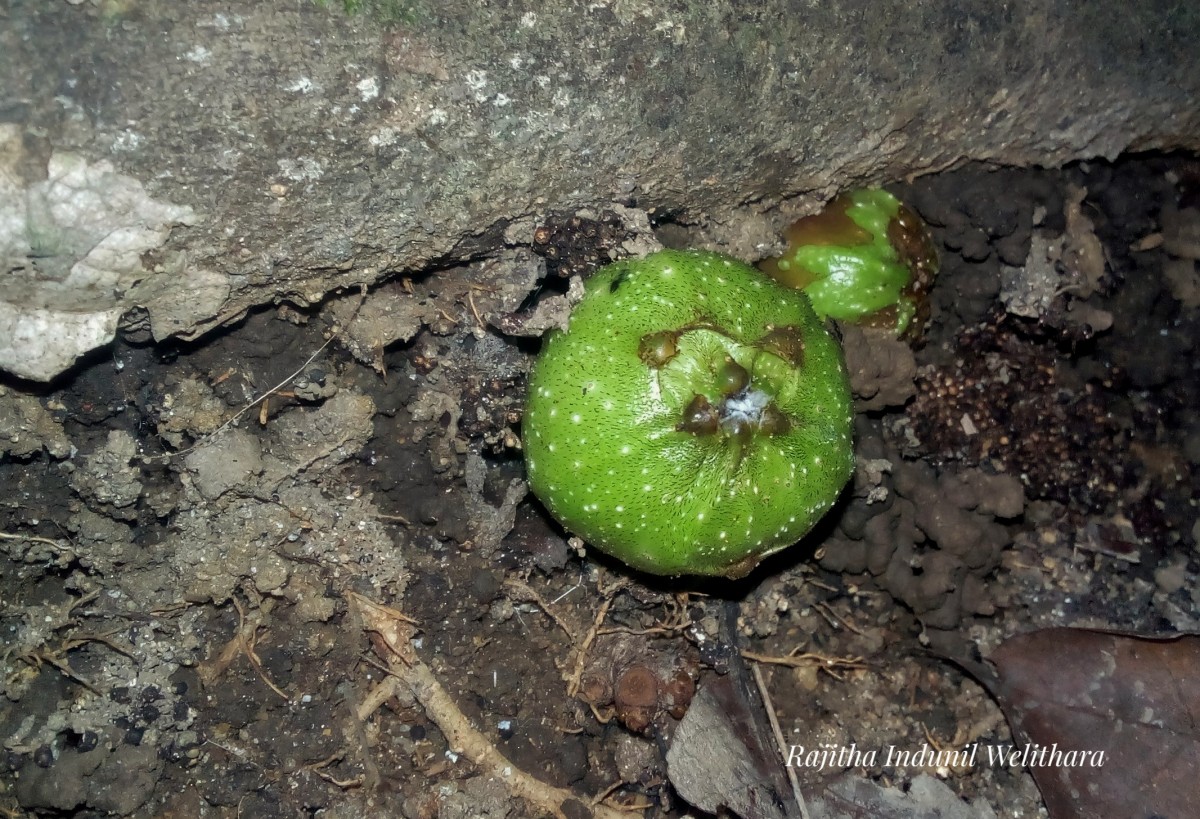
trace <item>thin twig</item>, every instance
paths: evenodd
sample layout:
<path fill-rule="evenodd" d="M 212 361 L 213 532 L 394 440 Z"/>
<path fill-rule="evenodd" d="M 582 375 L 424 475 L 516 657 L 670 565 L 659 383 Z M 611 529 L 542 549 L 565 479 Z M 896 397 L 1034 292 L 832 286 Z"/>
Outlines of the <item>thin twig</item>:
<path fill-rule="evenodd" d="M 544 782 L 520 768 L 502 754 L 485 735 L 477 730 L 438 681 L 430 668 L 418 657 L 412 644 L 414 622 L 400 611 L 374 602 L 358 593 L 348 593 L 348 597 L 355 607 L 356 615 L 372 638 L 373 644 L 387 664 L 388 677 L 375 687 L 393 694 L 407 688 L 442 733 L 450 749 L 461 753 L 505 786 L 509 793 L 528 802 L 541 814 L 549 814 L 559 819 L 566 819 L 566 807 L 581 800 L 571 791 Z M 623 813 L 605 805 L 594 805 L 591 815 L 597 819 L 622 819 Z M 357 715 L 364 720 L 371 715 L 360 704 Z M 379 703 L 389 697 L 369 694 L 368 700 Z"/>
<path fill-rule="evenodd" d="M 578 693 L 589 650 L 607 616 L 609 610 L 615 598 L 610 595 L 604 599 L 596 615 L 592 626 L 577 649 L 576 659 L 574 668 L 568 680 L 568 696 L 575 697 Z"/>
<path fill-rule="evenodd" d="M 200 680 L 207 686 L 211 686 L 228 668 L 239 654 L 245 656 L 256 672 L 267 686 L 287 702 L 291 697 L 269 678 L 255 650 L 261 619 L 261 609 L 255 609 L 248 618 L 240 603 L 235 596 L 233 602 L 239 618 L 238 630 L 215 658 L 203 664 L 199 671 Z"/>
<path fill-rule="evenodd" d="M 779 752 L 784 763 L 784 767 L 796 802 L 800 809 L 802 819 L 810 819 L 806 804 L 794 768 L 786 763 L 788 758 L 788 749 L 771 699 L 759 665 L 755 664 L 751 668 L 755 682 L 764 706 Z"/>
<path fill-rule="evenodd" d="M 836 679 L 841 679 L 837 672 L 843 670 L 865 669 L 868 667 L 861 657 L 835 657 L 811 652 L 801 653 L 793 652 L 783 656 L 762 654 L 744 649 L 741 654 L 744 658 L 758 663 L 798 668 L 815 666 L 818 670 L 822 670 Z"/>
<path fill-rule="evenodd" d="M 858 635 L 863 635 L 863 632 L 836 613 L 827 603 L 819 602 L 814 607 L 817 611 L 822 612 L 833 621 Z"/>
<path fill-rule="evenodd" d="M 65 551 L 66 549 L 61 542 L 43 537 L 31 535 L 12 534 L 4 532 L 0 532 L 0 540 L 27 541 L 52 546 Z"/>
<path fill-rule="evenodd" d="M 165 460 L 185 455 L 207 444 L 216 436 L 224 431 L 254 407 L 276 393 L 300 375 L 337 337 L 336 332 L 293 372 L 273 387 L 245 405 L 214 430 L 191 446 L 179 451 L 156 456 L 150 456 L 148 460 L 160 459 Z"/>
<path fill-rule="evenodd" d="M 536 590 L 523 581 L 517 578 L 508 578 L 504 581 L 504 585 L 512 595 L 526 602 L 532 602 L 542 610 L 567 636 L 572 643 L 577 642 L 577 636 L 569 624 L 555 612 Z"/>
<path fill-rule="evenodd" d="M 387 521 L 396 522 L 402 525 L 407 526 L 411 525 L 411 520 L 399 515 L 394 515 L 378 512 L 373 515 L 378 519 Z"/>

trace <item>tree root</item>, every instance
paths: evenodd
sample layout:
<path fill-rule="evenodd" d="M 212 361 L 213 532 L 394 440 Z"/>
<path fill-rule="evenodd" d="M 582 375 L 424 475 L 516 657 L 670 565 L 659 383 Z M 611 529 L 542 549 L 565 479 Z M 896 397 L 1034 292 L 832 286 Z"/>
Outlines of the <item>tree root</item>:
<path fill-rule="evenodd" d="M 595 819 L 626 819 L 623 812 L 578 796 L 570 791 L 545 783 L 514 765 L 480 732 L 475 729 L 431 671 L 417 656 L 411 642 L 416 622 L 398 610 L 374 602 L 356 593 L 348 593 L 348 597 L 364 627 L 371 635 L 376 651 L 386 663 L 390 676 L 374 688 L 359 707 L 357 717 L 365 721 L 377 707 L 403 688 L 411 692 L 446 738 L 450 749 L 464 755 L 488 775 L 502 782 L 512 795 L 559 819 L 566 819 L 565 807 L 572 802 L 589 810 Z"/>

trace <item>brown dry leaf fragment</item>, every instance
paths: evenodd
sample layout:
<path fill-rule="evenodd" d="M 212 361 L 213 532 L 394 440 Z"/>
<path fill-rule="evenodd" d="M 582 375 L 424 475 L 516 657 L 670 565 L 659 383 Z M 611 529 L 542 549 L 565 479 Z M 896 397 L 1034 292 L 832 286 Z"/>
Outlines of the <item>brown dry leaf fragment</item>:
<path fill-rule="evenodd" d="M 792 789 L 782 755 L 783 749 L 778 746 L 757 687 L 739 655 L 728 656 L 728 673 L 711 676 L 701 687 L 676 730 L 666 756 L 669 780 L 683 800 L 708 813 L 727 812 L 746 819 L 783 819 L 796 816 L 809 816 L 798 802 L 803 797 Z M 722 606 L 719 644 L 736 652 L 738 604 L 727 600 Z"/>
<path fill-rule="evenodd" d="M 783 819 L 791 814 L 787 808 L 788 783 L 782 776 L 785 770 L 757 708 L 751 702 L 746 683 L 735 680 L 733 674 L 712 677 L 700 690 L 676 731 L 667 755 L 669 778 L 681 797 L 696 808 L 713 813 L 724 809 L 745 819 Z"/>
<path fill-rule="evenodd" d="M 1053 819 L 1077 819 L 1097 817 L 1200 817 L 1200 701 L 1200 637 L 1189 635 L 1160 639 L 1069 628 L 1053 628 L 1018 636 L 1006 641 L 990 657 L 1000 678 L 995 693 L 1016 735 L 1025 734 L 1030 750 L 1025 758 Z M 1051 759 L 1057 749 L 1063 756 Z M 1013 751 L 1026 750 L 1019 743 Z"/>

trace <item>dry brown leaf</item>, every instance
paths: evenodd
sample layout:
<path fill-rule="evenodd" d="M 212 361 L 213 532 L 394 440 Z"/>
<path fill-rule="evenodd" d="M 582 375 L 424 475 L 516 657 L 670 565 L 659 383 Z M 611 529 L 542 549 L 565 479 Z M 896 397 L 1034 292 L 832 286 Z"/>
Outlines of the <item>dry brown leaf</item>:
<path fill-rule="evenodd" d="M 1200 817 L 1200 637 L 1186 635 L 1162 639 L 1069 628 L 1052 628 L 1014 637 L 1003 644 L 989 657 L 1000 677 L 994 692 L 1016 734 L 1025 734 L 1031 770 L 1053 819 L 1128 817 Z"/>

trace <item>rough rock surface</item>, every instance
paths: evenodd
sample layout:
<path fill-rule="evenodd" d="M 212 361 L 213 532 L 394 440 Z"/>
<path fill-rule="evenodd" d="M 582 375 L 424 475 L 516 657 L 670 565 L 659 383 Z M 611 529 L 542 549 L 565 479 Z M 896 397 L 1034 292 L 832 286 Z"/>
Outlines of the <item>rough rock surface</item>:
<path fill-rule="evenodd" d="M 128 323 L 141 322 L 157 337 L 194 336 L 272 300 L 311 304 L 333 290 L 466 260 L 495 248 L 508 225 L 539 214 L 618 202 L 705 227 L 708 242 L 745 257 L 765 254 L 764 231 L 744 225 L 757 211 L 782 225 L 842 186 L 922 174 L 972 159 L 1047 166 L 1134 149 L 1197 147 L 1200 79 L 1192 61 L 1200 14 L 1186 6 L 1023 1 L 984 10 L 938 0 L 873 4 L 599 2 L 488 6 L 458 0 L 447 3 L 381 4 L 403 14 L 389 22 L 316 3 L 17 4 L 4 11 L 0 33 L 0 112 L 22 128 L 25 160 L 12 170 L 15 181 L 32 188 L 46 178 L 48 158 L 61 151 L 112 164 L 155 198 L 195 214 L 146 260 L 147 275 L 117 299 Z"/>

